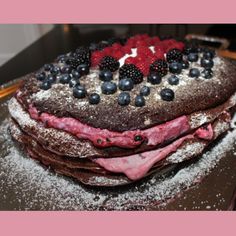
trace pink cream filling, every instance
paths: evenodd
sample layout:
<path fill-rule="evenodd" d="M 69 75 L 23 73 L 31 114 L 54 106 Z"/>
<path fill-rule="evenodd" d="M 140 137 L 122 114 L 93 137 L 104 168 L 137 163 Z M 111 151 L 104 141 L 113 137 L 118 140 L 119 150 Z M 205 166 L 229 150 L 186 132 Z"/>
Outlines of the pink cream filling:
<path fill-rule="evenodd" d="M 99 158 L 92 160 L 107 170 L 116 173 L 124 173 L 129 179 L 133 180 L 137 180 L 145 176 L 145 175 L 151 168 L 154 164 L 162 160 L 166 157 L 171 153 L 176 151 L 181 144 L 186 140 L 192 139 L 192 138 L 196 137 L 207 140 L 211 140 L 213 137 L 213 130 L 211 124 L 210 124 L 205 128 L 202 127 L 198 129 L 192 134 L 187 135 L 162 148 L 156 150 L 150 151 L 145 152 L 124 157 L 110 158 Z"/>
<path fill-rule="evenodd" d="M 173 120 L 160 125 L 155 126 L 151 128 L 143 130 L 137 130 L 121 132 L 115 132 L 104 129 L 95 128 L 82 123 L 78 120 L 74 118 L 67 118 L 69 117 L 60 118 L 48 113 L 39 113 L 36 108 L 31 105 L 29 109 L 29 113 L 32 118 L 39 121 L 43 122 L 45 126 L 65 131 L 81 139 L 87 139 L 91 141 L 95 146 L 102 147 L 116 146 L 126 148 L 133 148 L 141 144 L 143 140 L 147 140 L 147 145 L 154 146 L 176 138 L 182 134 L 190 130 L 190 127 L 187 116 L 182 116 L 177 118 Z M 139 136 L 139 139 L 136 137 Z"/>

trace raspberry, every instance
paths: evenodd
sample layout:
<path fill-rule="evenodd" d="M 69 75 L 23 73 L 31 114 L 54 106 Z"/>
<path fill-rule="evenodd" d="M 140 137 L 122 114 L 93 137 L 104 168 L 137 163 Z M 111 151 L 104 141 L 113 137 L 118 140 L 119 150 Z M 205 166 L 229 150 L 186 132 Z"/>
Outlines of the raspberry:
<path fill-rule="evenodd" d="M 139 40 L 137 41 L 135 46 L 138 48 L 139 47 L 144 47 L 142 46 L 146 47 L 149 46 L 147 42 L 143 40 Z"/>
<path fill-rule="evenodd" d="M 172 49 L 177 49 L 181 51 L 183 51 L 184 47 L 184 44 L 181 42 L 177 42 L 173 44 L 168 47 L 167 50 L 168 51 Z"/>
<path fill-rule="evenodd" d="M 156 44 L 154 48 L 155 52 L 161 52 L 163 55 L 165 52 L 165 50 L 163 46 L 159 44 L 157 46 Z"/>
<path fill-rule="evenodd" d="M 112 51 L 111 56 L 112 56 L 116 59 L 118 60 L 125 55 L 121 52 L 123 51 L 117 50 L 113 52 Z"/>
<path fill-rule="evenodd" d="M 107 47 L 103 49 L 102 52 L 104 56 L 107 56 L 111 54 L 112 52 L 112 48 L 111 47 Z"/>
<path fill-rule="evenodd" d="M 157 59 L 155 55 L 153 53 L 153 55 L 147 58 L 148 64 L 150 65 L 151 64 Z M 164 55 L 163 56 L 164 58 Z"/>
<path fill-rule="evenodd" d="M 126 54 L 131 54 L 132 53 L 131 46 L 127 45 L 123 47 L 122 48 L 121 50 Z"/>
<path fill-rule="evenodd" d="M 132 79 L 135 84 L 141 83 L 143 80 L 143 73 L 133 64 L 125 64 L 120 68 L 119 73 L 119 78 L 122 79 L 126 77 Z"/>
<path fill-rule="evenodd" d="M 97 66 L 101 60 L 104 56 L 103 52 L 99 51 L 94 51 L 92 54 L 91 58 L 92 66 Z"/>
<path fill-rule="evenodd" d="M 168 71 L 168 65 L 166 61 L 164 60 L 157 60 L 152 64 L 151 64 L 150 68 L 150 72 L 155 72 L 157 73 L 162 77 L 166 75 Z"/>
<path fill-rule="evenodd" d="M 127 59 L 126 57 L 125 64 L 136 64 L 136 62 L 137 62 L 135 57 L 128 57 Z"/>
<path fill-rule="evenodd" d="M 164 57 L 164 53 L 161 51 L 157 51 L 154 53 L 155 59 L 166 59 Z"/>
<path fill-rule="evenodd" d="M 122 45 L 118 43 L 114 43 L 111 48 L 113 49 L 111 50 L 120 50 L 122 47 Z"/>
<path fill-rule="evenodd" d="M 166 57 L 167 61 L 170 63 L 176 61 L 182 61 L 182 56 L 183 58 L 182 52 L 178 49 L 172 49 L 168 51 Z"/>
<path fill-rule="evenodd" d="M 155 36 L 156 37 L 152 37 L 151 40 L 150 44 L 153 45 L 155 45 L 159 43 L 160 41 L 159 37 Z"/>
<path fill-rule="evenodd" d="M 116 71 L 119 67 L 120 64 L 119 63 L 116 59 L 110 56 L 106 56 L 104 57 L 103 57 L 99 64 L 99 65 L 100 70 L 105 70 L 103 69 L 110 70 L 112 72 Z"/>
<path fill-rule="evenodd" d="M 137 48 L 137 54 L 140 55 L 145 55 L 147 57 L 154 55 L 153 54 L 151 50 L 150 51 L 149 47 L 141 46 Z"/>
<path fill-rule="evenodd" d="M 136 65 L 139 70 L 146 76 L 148 75 L 149 71 L 149 69 L 148 62 L 143 61 L 141 62 L 142 61 L 138 62 L 137 61 Z"/>

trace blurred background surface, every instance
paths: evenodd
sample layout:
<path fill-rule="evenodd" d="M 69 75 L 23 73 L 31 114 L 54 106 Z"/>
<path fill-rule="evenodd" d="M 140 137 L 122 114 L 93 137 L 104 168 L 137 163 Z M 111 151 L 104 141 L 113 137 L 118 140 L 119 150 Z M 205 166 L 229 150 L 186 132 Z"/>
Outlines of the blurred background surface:
<path fill-rule="evenodd" d="M 236 25 L 227 25 L 223 24 L 219 25 L 203 24 L 119 24 L 67 24 L 57 25 L 49 24 L 45 25 L 36 24 L 32 25 L 26 24 L 18 24 L 14 25 L 0 25 L 0 85 L 15 78 L 22 76 L 39 68 L 44 64 L 53 60 L 56 56 L 70 51 L 81 45 L 87 45 L 92 42 L 96 42 L 113 37 L 129 36 L 139 33 L 147 33 L 151 35 L 166 36 L 172 36 L 182 40 L 187 34 L 197 34 L 215 36 L 226 38 L 230 41 L 229 49 L 236 52 Z"/>

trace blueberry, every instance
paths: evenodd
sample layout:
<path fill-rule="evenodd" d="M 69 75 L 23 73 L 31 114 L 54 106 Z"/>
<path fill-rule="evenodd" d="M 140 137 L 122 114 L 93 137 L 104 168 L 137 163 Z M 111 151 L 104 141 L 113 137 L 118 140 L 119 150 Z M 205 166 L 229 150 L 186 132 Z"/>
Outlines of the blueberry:
<path fill-rule="evenodd" d="M 169 66 L 169 71 L 172 73 L 176 74 L 180 74 L 182 69 L 182 67 L 181 63 L 177 62 L 172 62 Z"/>
<path fill-rule="evenodd" d="M 206 59 L 213 59 L 214 55 L 215 57 L 215 52 L 212 50 L 209 49 L 207 50 L 203 53 L 203 57 Z"/>
<path fill-rule="evenodd" d="M 73 89 L 73 93 L 74 97 L 79 98 L 84 98 L 86 96 L 86 92 L 85 87 L 84 87 L 80 85 L 76 85 Z"/>
<path fill-rule="evenodd" d="M 72 77 L 76 78 L 80 78 L 81 77 L 80 73 L 76 70 L 74 69 L 71 71 Z"/>
<path fill-rule="evenodd" d="M 150 88 L 147 86 L 143 86 L 140 91 L 140 95 L 143 96 L 148 96 L 150 93 Z"/>
<path fill-rule="evenodd" d="M 65 73 L 69 74 L 71 71 L 71 67 L 67 65 L 60 68 L 61 73 Z"/>
<path fill-rule="evenodd" d="M 129 104 L 130 102 L 130 97 L 129 93 L 125 92 L 121 92 L 118 97 L 118 104 L 122 106 L 125 106 Z"/>
<path fill-rule="evenodd" d="M 54 75 L 50 74 L 46 77 L 46 80 L 50 82 L 50 83 L 54 83 L 56 81 L 56 77 Z"/>
<path fill-rule="evenodd" d="M 179 78 L 177 76 L 173 75 L 169 77 L 168 80 L 169 84 L 174 85 L 178 85 L 179 83 Z"/>
<path fill-rule="evenodd" d="M 68 74 L 63 74 L 59 76 L 59 82 L 63 84 L 66 84 L 70 82 L 71 78 L 72 77 Z"/>
<path fill-rule="evenodd" d="M 79 81 L 77 79 L 73 78 L 69 81 L 69 87 L 75 87 L 75 85 L 80 85 Z"/>
<path fill-rule="evenodd" d="M 185 60 L 181 62 L 182 69 L 188 69 L 189 67 L 189 62 Z"/>
<path fill-rule="evenodd" d="M 103 81 L 111 81 L 113 77 L 113 75 L 111 71 L 107 70 L 103 70 L 99 72 L 99 78 Z"/>
<path fill-rule="evenodd" d="M 197 62 L 198 60 L 198 54 L 196 53 L 190 53 L 187 57 L 188 61 L 193 62 Z"/>
<path fill-rule="evenodd" d="M 133 89 L 134 85 L 133 80 L 129 78 L 124 78 L 126 79 L 121 79 L 119 82 L 119 89 L 123 91 L 129 91 Z"/>
<path fill-rule="evenodd" d="M 98 104 L 100 102 L 100 98 L 99 94 L 95 93 L 93 93 L 89 95 L 89 103 L 92 104 Z"/>
<path fill-rule="evenodd" d="M 50 89 L 52 85 L 49 81 L 47 81 L 47 80 L 43 82 L 40 86 L 41 89 L 46 90 Z"/>
<path fill-rule="evenodd" d="M 157 73 L 156 73 L 152 72 L 154 73 L 149 74 L 147 78 L 147 81 L 151 83 L 152 84 L 160 84 L 162 79 L 161 80 L 161 76 Z"/>
<path fill-rule="evenodd" d="M 50 71 L 53 66 L 52 64 L 45 64 L 44 67 L 45 72 L 46 71 Z"/>
<path fill-rule="evenodd" d="M 50 70 L 51 74 L 56 75 L 60 72 L 60 68 L 57 66 L 53 66 Z"/>
<path fill-rule="evenodd" d="M 200 71 L 196 68 L 192 68 L 191 70 L 190 68 L 189 75 L 190 77 L 194 78 L 198 78 L 200 75 Z"/>
<path fill-rule="evenodd" d="M 115 83 L 111 82 L 105 82 L 101 85 L 102 93 L 105 94 L 114 94 L 117 90 L 117 85 Z"/>
<path fill-rule="evenodd" d="M 173 100 L 175 96 L 174 91 L 168 88 L 164 88 L 166 89 L 162 89 L 160 93 L 161 97 L 164 101 L 171 101 Z"/>
<path fill-rule="evenodd" d="M 89 72 L 89 66 L 86 64 L 82 64 L 77 67 L 77 71 L 78 71 L 80 75 L 87 75 Z"/>
<path fill-rule="evenodd" d="M 43 81 L 44 80 L 46 76 L 45 72 L 41 72 L 36 74 L 36 79 L 40 81 Z"/>
<path fill-rule="evenodd" d="M 202 76 L 206 79 L 209 79 L 213 77 L 213 71 L 210 69 L 205 69 L 201 72 Z"/>
<path fill-rule="evenodd" d="M 214 65 L 214 63 L 212 59 L 202 58 L 201 61 L 201 66 L 207 69 L 211 69 Z"/>
<path fill-rule="evenodd" d="M 144 106 L 145 104 L 145 100 L 143 96 L 139 95 L 138 94 L 135 98 L 135 106 L 140 107 Z"/>

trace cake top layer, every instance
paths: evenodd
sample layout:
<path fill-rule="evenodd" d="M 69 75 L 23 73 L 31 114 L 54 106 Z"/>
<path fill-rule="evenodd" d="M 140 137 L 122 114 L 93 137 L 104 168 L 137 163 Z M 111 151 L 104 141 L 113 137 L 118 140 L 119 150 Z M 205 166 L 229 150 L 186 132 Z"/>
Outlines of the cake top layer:
<path fill-rule="evenodd" d="M 92 44 L 89 49 L 84 47 L 78 48 L 75 52 L 61 56 L 52 64 L 47 64 L 36 73 L 29 76 L 18 94 L 26 108 L 32 103 L 40 112 L 47 112 L 61 117 L 67 116 L 76 118 L 82 122 L 95 127 L 117 131 L 144 129 L 193 112 L 213 107 L 226 101 L 235 90 L 236 86 L 235 65 L 228 61 L 215 55 L 214 51 L 193 45 L 185 45 L 172 39 L 160 41 L 157 37 L 151 38 L 145 35 L 137 35 L 125 41 L 112 41 L 104 46 L 105 42 L 96 45 Z"/>

